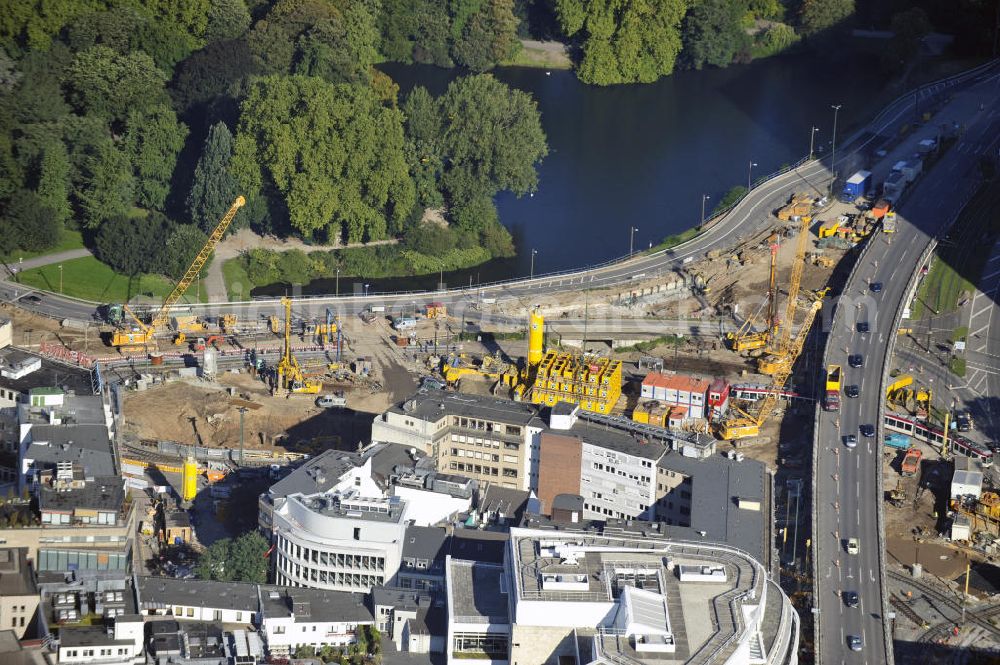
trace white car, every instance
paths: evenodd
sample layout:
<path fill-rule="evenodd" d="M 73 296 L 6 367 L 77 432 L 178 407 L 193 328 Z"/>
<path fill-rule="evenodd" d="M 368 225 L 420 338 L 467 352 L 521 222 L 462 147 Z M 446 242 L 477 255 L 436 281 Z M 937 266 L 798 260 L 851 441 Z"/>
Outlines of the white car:
<path fill-rule="evenodd" d="M 322 408 L 345 407 L 347 403 L 346 397 L 342 395 L 327 394 L 320 397 L 316 400 L 316 405 Z"/>
<path fill-rule="evenodd" d="M 858 538 L 850 538 L 847 542 L 847 552 L 852 555 L 856 555 L 859 553 L 860 547 Z"/>

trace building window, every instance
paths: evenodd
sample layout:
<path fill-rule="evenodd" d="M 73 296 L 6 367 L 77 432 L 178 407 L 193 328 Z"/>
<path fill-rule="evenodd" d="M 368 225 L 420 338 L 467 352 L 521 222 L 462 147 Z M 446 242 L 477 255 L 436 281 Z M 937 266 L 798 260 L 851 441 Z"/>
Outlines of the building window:
<path fill-rule="evenodd" d="M 242 622 L 243 620 L 243 612 L 241 611 L 237 611 L 236 614 L 236 622 Z"/>
<path fill-rule="evenodd" d="M 356 526 L 353 530 L 353 538 L 356 542 L 361 540 L 361 528 Z"/>

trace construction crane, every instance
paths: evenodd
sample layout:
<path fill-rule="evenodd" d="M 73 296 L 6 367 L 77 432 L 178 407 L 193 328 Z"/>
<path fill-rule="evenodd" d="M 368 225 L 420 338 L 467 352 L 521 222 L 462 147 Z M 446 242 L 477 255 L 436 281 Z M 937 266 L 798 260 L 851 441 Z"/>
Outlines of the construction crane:
<path fill-rule="evenodd" d="M 748 412 L 733 406 L 734 414 L 721 423 L 718 429 L 719 438 L 730 440 L 757 436 L 761 426 L 768 418 L 776 405 L 786 382 L 791 373 L 794 362 L 800 354 L 809 331 L 830 288 L 825 288 L 815 294 L 815 298 L 808 310 L 797 335 L 790 345 L 781 363 L 776 366 L 769 389 L 764 398 L 754 403 Z"/>
<path fill-rule="evenodd" d="M 741 353 L 765 348 L 773 336 L 775 325 L 776 305 L 776 268 L 778 247 L 777 236 L 772 234 L 769 239 L 770 259 L 769 282 L 767 301 L 767 307 L 766 328 L 762 331 L 755 331 L 756 314 L 748 318 L 735 334 L 731 332 L 726 335 L 726 342 L 732 350 Z"/>
<path fill-rule="evenodd" d="M 306 379 L 297 360 L 291 351 L 291 299 L 283 297 L 281 301 L 285 312 L 283 335 L 284 340 L 282 356 L 277 367 L 277 385 L 279 389 L 284 389 L 296 394 L 317 394 L 322 388 L 322 383 Z"/>
<path fill-rule="evenodd" d="M 112 336 L 111 344 L 115 347 L 143 347 L 152 341 L 157 328 L 165 327 L 171 309 L 181 298 L 200 273 L 205 264 L 229 227 L 237 212 L 246 202 L 244 196 L 237 196 L 232 205 L 217 225 L 203 246 L 182 277 L 154 315 L 148 325 L 144 324 L 126 306 L 122 308 L 139 324 L 138 330 L 117 329 Z"/>
<path fill-rule="evenodd" d="M 798 241 L 789 282 L 785 312 L 784 316 L 777 328 L 777 334 L 771 336 L 771 343 L 767 354 L 758 360 L 758 371 L 766 375 L 774 375 L 783 365 L 789 365 L 794 361 L 794 357 L 790 357 L 791 331 L 798 304 L 798 296 L 800 288 L 808 237 L 808 229 L 811 218 L 807 215 L 801 217 Z"/>

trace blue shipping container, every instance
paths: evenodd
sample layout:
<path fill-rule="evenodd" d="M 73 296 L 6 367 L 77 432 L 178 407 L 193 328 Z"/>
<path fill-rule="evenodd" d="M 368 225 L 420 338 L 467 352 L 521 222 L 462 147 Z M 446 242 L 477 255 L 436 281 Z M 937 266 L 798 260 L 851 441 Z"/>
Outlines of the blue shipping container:
<path fill-rule="evenodd" d="M 911 437 L 898 433 L 891 433 L 885 436 L 885 445 L 892 448 L 900 450 L 905 450 L 909 448 L 911 444 Z"/>

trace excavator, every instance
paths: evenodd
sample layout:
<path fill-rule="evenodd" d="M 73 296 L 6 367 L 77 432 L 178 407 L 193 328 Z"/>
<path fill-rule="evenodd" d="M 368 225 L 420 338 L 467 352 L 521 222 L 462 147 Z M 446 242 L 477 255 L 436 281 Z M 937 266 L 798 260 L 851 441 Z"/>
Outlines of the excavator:
<path fill-rule="evenodd" d="M 246 202 L 244 196 L 238 196 L 213 231 L 208 240 L 199 252 L 175 287 L 152 317 L 149 324 L 144 323 L 127 305 L 122 305 L 122 310 L 136 325 L 127 327 L 123 325 L 113 332 L 110 345 L 123 351 L 145 350 L 148 345 L 153 342 L 157 329 L 166 327 L 170 309 L 181 299 L 188 288 L 195 280 L 233 220 L 237 212 Z"/>
<path fill-rule="evenodd" d="M 739 353 L 763 349 L 768 345 L 775 331 L 776 273 L 777 254 L 779 246 L 777 240 L 777 235 L 772 234 L 769 239 L 770 259 L 769 284 L 767 300 L 767 307 L 766 328 L 761 331 L 755 331 L 756 315 L 749 317 L 736 332 L 727 333 L 726 342 L 730 349 Z"/>
<path fill-rule="evenodd" d="M 281 302 L 284 307 L 283 352 L 277 367 L 277 387 L 294 394 L 318 394 L 322 388 L 322 382 L 307 379 L 304 375 L 298 361 L 291 352 L 291 299 L 283 297 Z"/>

